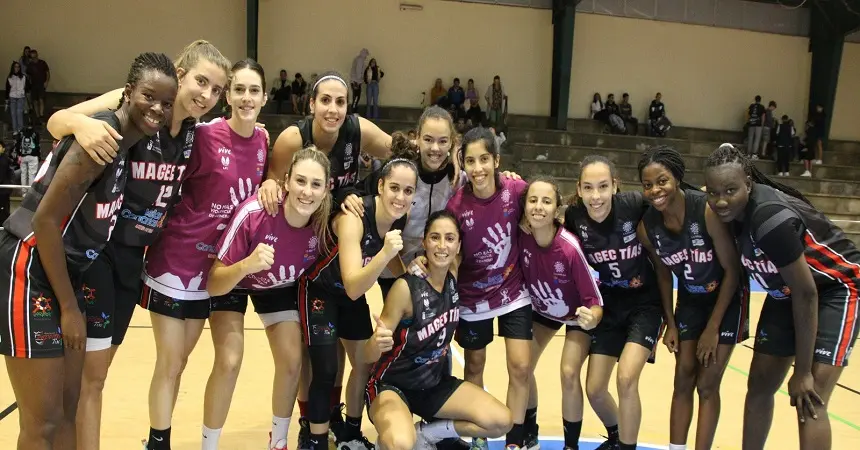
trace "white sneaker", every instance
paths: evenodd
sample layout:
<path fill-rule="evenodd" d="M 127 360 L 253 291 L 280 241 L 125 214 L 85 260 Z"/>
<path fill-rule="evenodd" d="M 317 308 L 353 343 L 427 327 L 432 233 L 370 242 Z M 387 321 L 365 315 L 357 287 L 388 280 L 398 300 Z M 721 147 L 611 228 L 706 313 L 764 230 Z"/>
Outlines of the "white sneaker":
<path fill-rule="evenodd" d="M 819 160 L 815 160 L 814 159 L 813 164 L 817 165 L 821 165 L 822 164 L 822 160 L 818 159 Z"/>
<path fill-rule="evenodd" d="M 435 450 L 436 446 L 434 442 L 431 442 L 425 433 L 423 433 L 422 426 L 422 422 L 418 421 L 420 422 L 415 423 L 416 441 L 413 450 Z"/>
<path fill-rule="evenodd" d="M 812 175 L 810 171 L 808 169 L 801 174 L 802 177 L 811 177 Z"/>

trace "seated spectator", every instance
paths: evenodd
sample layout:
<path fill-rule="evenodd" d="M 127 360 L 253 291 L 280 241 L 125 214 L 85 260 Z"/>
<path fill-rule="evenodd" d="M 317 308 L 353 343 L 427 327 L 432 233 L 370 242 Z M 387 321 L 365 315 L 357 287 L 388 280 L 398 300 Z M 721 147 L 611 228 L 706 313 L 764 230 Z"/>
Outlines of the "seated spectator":
<path fill-rule="evenodd" d="M 607 97 L 607 101 L 605 105 L 606 119 L 605 123 L 608 125 L 610 133 L 625 134 L 626 132 L 626 128 L 625 123 L 622 119 L 620 113 L 620 109 L 614 98 L 614 94 L 610 93 Z"/>
<path fill-rule="evenodd" d="M 648 132 L 649 136 L 660 137 L 664 137 L 672 125 L 666 115 L 665 107 L 662 101 L 662 95 L 659 91 L 652 101 L 649 108 L 649 121 Z"/>
<path fill-rule="evenodd" d="M 464 89 L 460 85 L 460 78 L 454 78 L 452 87 L 449 88 L 447 94 L 448 100 L 452 109 L 459 112 L 459 111 L 464 110 L 465 98 L 465 93 Z"/>
<path fill-rule="evenodd" d="M 437 78 L 433 87 L 431 90 L 429 105 L 437 105 L 442 107 L 446 107 L 447 103 L 447 91 L 444 86 L 441 78 Z"/>
<path fill-rule="evenodd" d="M 309 106 L 308 101 L 308 97 L 306 92 L 308 87 L 307 83 L 302 77 L 301 73 L 296 73 L 295 78 L 291 85 L 291 95 L 293 110 L 296 113 L 302 115 L 307 115 Z"/>
<path fill-rule="evenodd" d="M 504 104 L 508 97 L 500 80 L 500 76 L 496 75 L 494 78 L 493 82 L 488 88 L 485 94 L 485 99 L 487 103 L 487 119 L 492 125 L 497 126 L 501 124 L 502 122 L 504 111 Z"/>
<path fill-rule="evenodd" d="M 594 93 L 592 102 L 591 107 L 591 113 L 590 117 L 595 120 L 604 121 L 605 113 L 605 106 L 599 93 Z"/>
<path fill-rule="evenodd" d="M 272 84 L 270 97 L 274 100 L 277 115 L 281 113 L 281 106 L 282 102 L 290 102 L 291 98 L 291 87 L 290 82 L 288 79 L 287 71 L 282 69 L 279 76 Z"/>
<path fill-rule="evenodd" d="M 465 98 L 468 100 L 467 121 L 471 126 L 481 123 L 483 119 L 483 114 L 480 105 L 478 90 L 476 89 L 473 78 L 467 81 L 467 86 L 465 94 Z"/>
<path fill-rule="evenodd" d="M 40 149 L 39 134 L 32 126 L 28 125 L 16 136 L 14 153 L 18 156 L 18 162 L 21 168 L 20 183 L 24 186 L 30 186 L 34 180 L 39 167 Z"/>
<path fill-rule="evenodd" d="M 758 159 L 759 155 L 759 148 L 762 140 L 763 126 L 765 112 L 765 108 L 761 103 L 761 96 L 757 95 L 754 100 L 754 103 L 750 104 L 747 111 L 748 136 L 747 141 L 747 155 L 754 159 Z"/>
<path fill-rule="evenodd" d="M 629 93 L 624 93 L 622 97 L 622 101 L 619 106 L 620 110 L 620 115 L 626 126 L 627 134 L 636 135 L 638 134 L 638 119 L 633 116 L 632 106 L 629 102 Z"/>

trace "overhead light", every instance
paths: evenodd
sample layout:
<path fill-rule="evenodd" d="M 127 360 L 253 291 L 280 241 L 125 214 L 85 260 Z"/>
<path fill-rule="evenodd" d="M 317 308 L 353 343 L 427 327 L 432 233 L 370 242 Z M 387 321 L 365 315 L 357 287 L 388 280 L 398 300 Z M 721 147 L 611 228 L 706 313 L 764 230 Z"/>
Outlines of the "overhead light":
<path fill-rule="evenodd" d="M 424 10 L 422 5 L 414 4 L 401 3 L 400 6 L 400 10 L 403 11 L 420 11 Z"/>

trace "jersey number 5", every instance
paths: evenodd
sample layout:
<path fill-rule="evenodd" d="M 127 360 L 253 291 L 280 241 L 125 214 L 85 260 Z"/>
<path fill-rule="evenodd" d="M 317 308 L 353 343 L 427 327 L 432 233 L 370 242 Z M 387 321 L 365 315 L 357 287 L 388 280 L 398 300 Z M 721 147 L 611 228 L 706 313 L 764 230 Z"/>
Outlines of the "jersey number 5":
<path fill-rule="evenodd" d="M 622 275 L 618 266 L 619 262 L 608 263 L 613 278 L 620 279 Z"/>
<path fill-rule="evenodd" d="M 160 207 L 167 207 L 168 203 L 166 202 L 172 197 L 172 186 L 161 185 L 161 189 L 158 197 L 155 202 L 155 206 Z"/>

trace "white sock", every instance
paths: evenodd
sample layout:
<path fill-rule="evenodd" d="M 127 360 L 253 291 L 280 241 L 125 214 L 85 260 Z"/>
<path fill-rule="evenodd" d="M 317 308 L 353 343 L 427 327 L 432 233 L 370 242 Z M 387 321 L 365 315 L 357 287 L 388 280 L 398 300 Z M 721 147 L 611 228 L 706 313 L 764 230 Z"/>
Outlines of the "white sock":
<path fill-rule="evenodd" d="M 202 428 L 203 439 L 202 442 L 202 450 L 218 450 L 218 443 L 222 429 L 210 429 L 204 425 Z"/>
<path fill-rule="evenodd" d="M 447 438 L 452 438 L 459 437 L 459 435 L 455 429 L 453 420 L 440 420 L 427 424 L 423 424 L 420 431 L 427 437 L 430 442 L 435 443 Z"/>
<path fill-rule="evenodd" d="M 671 444 L 670 442 L 669 446 L 669 450 L 686 450 L 686 444 L 681 445 Z"/>
<path fill-rule="evenodd" d="M 287 438 L 289 427 L 290 417 L 284 418 L 273 416 L 272 421 L 272 427 L 271 434 L 272 432 L 271 443 L 272 446 L 276 445 L 280 440 L 286 440 Z"/>

